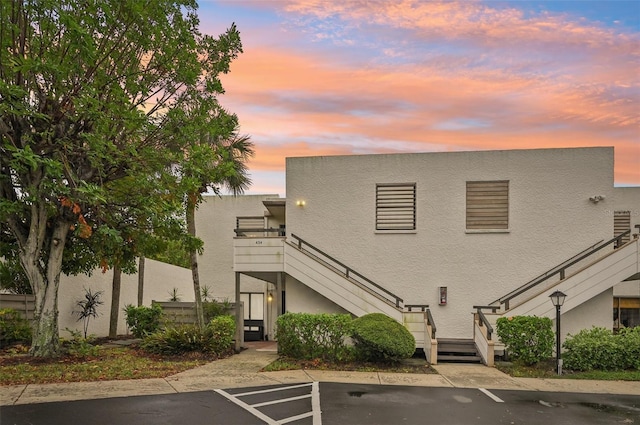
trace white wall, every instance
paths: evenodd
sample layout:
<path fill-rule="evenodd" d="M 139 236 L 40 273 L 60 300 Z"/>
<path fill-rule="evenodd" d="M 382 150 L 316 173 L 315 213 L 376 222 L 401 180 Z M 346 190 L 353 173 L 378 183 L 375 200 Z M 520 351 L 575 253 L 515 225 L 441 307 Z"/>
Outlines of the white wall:
<path fill-rule="evenodd" d="M 314 314 L 323 313 L 347 314 L 348 312 L 342 308 L 298 281 L 290 277 L 286 277 L 286 312 L 299 313 L 310 313 Z"/>
<path fill-rule="evenodd" d="M 430 304 L 440 337 L 472 337 L 471 313 L 473 305 L 485 305 L 600 240 L 612 238 L 613 218 L 605 212 L 613 206 L 613 148 L 580 148 L 500 151 L 287 158 L 287 234 L 294 233 L 401 297 L 409 304 Z M 509 180 L 509 232 L 474 234 L 465 231 L 466 180 Z M 375 232 L 375 183 L 409 183 L 417 183 L 417 231 L 412 234 L 383 234 Z M 449 298 L 447 306 L 437 306 L 437 289 L 447 285 Z M 607 199 L 597 204 L 588 201 L 592 195 L 603 195 Z M 307 202 L 303 208 L 295 206 L 298 199 Z"/>
<path fill-rule="evenodd" d="M 612 329 L 613 325 L 613 306 L 612 304 L 613 290 L 611 289 L 604 292 L 579 306 L 564 314 L 561 313 L 561 337 L 563 342 L 569 334 L 576 335 L 581 329 L 589 329 L 594 326 Z M 553 328 L 555 333 L 555 318 Z"/>
<path fill-rule="evenodd" d="M 96 270 L 90 277 L 85 275 L 73 276 L 61 276 L 59 295 L 59 320 L 60 336 L 65 337 L 71 336 L 64 328 L 75 329 L 82 332 L 82 321 L 77 321 L 78 316 L 71 313 L 78 309 L 76 303 L 84 298 L 85 293 L 84 288 L 89 289 L 93 292 L 99 291 L 103 292 L 100 299 L 105 303 L 98 308 L 99 316 L 90 320 L 88 333 L 100 337 L 108 335 L 111 303 L 113 270 L 104 273 L 100 270 Z M 177 288 L 181 301 L 193 301 L 194 297 L 191 270 L 148 259 L 145 263 L 145 283 L 143 297 L 143 305 L 150 306 L 152 301 L 169 301 L 173 288 Z M 118 327 L 118 334 L 127 334 L 124 310 L 127 304 L 137 305 L 138 273 L 130 275 L 122 274 Z"/>
<path fill-rule="evenodd" d="M 267 199 L 278 198 L 278 195 L 244 195 L 242 196 L 207 196 L 196 212 L 196 234 L 205 242 L 203 254 L 199 258 L 199 269 L 201 286 L 208 286 L 215 298 L 235 301 L 235 273 L 233 267 L 233 238 L 235 237 L 236 217 L 241 216 L 264 216 L 266 209 L 262 202 Z M 264 292 L 265 285 L 264 281 L 241 275 L 241 286 L 242 292 Z"/>
<path fill-rule="evenodd" d="M 630 211 L 630 217 L 632 234 L 636 234 L 640 232 L 633 226 L 640 225 L 640 187 L 615 187 L 614 191 L 613 208 L 607 210 L 607 215 L 613 215 L 617 211 Z M 640 297 L 640 280 L 631 280 L 633 281 L 622 282 L 614 288 L 614 296 L 619 297 Z"/>

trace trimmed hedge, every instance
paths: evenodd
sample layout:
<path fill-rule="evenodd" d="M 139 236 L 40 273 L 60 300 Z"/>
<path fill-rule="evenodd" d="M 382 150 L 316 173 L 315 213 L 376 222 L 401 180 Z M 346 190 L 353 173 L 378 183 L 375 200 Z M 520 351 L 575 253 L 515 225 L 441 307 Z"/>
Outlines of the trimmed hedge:
<path fill-rule="evenodd" d="M 363 360 L 370 361 L 396 362 L 412 356 L 415 351 L 415 339 L 411 333 L 401 324 L 395 320 L 381 313 L 372 313 L 353 320 L 353 332 L 352 336 L 358 357 Z"/>
<path fill-rule="evenodd" d="M 296 313 L 287 313 L 277 318 L 276 337 L 278 344 L 278 350 L 281 355 L 298 359 L 312 360 L 320 358 L 324 360 L 336 362 L 343 361 L 351 357 L 353 351 L 345 343 L 352 330 L 352 320 L 349 314 L 318 314 Z"/>
<path fill-rule="evenodd" d="M 577 371 L 640 369 L 640 327 L 622 329 L 618 334 L 614 334 L 611 330 L 600 327 L 592 327 L 594 328 L 581 330 L 578 334 L 568 336 L 564 343 L 563 363 L 566 368 Z"/>
<path fill-rule="evenodd" d="M 545 317 L 527 316 L 515 316 L 508 318 L 504 317 L 497 319 L 497 333 L 501 340 L 505 345 L 509 355 L 515 360 L 520 361 L 526 365 L 532 365 L 541 361 L 551 358 L 553 352 L 554 342 L 554 336 L 551 319 Z"/>

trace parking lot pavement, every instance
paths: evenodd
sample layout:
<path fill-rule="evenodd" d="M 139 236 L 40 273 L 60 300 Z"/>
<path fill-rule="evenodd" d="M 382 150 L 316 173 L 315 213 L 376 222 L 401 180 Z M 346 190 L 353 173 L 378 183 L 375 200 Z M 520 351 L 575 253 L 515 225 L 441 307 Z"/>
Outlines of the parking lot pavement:
<path fill-rule="evenodd" d="M 502 389 L 404 386 L 357 383 L 313 383 L 279 385 L 158 395 L 4 406 L 0 411 L 0 424 L 5 425 L 58 425 L 88 421 L 95 425 L 123 425 L 127 424 L 148 425 L 176 424 L 203 425 L 277 425 L 289 423 L 299 425 L 348 425 L 447 424 L 500 424 L 537 425 L 543 423 L 558 425 L 592 425 L 640 423 L 640 396 L 624 395 L 530 391 Z"/>

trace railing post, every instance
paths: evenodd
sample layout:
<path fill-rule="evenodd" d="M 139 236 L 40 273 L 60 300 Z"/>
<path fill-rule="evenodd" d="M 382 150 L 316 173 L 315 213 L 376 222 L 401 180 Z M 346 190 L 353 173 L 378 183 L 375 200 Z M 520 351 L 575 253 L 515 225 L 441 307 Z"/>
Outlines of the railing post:
<path fill-rule="evenodd" d="M 560 278 L 561 280 L 565 279 L 565 270 L 564 268 L 560 270 Z"/>

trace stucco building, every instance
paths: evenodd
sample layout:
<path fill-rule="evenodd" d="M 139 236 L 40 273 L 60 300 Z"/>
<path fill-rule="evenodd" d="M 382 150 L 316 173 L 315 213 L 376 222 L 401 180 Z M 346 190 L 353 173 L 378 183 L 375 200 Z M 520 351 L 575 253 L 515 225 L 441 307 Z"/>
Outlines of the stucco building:
<path fill-rule="evenodd" d="M 638 277 L 638 244 L 633 235 L 640 225 L 640 188 L 614 188 L 614 148 L 551 149 L 286 158 L 286 199 L 273 195 L 208 198 L 197 212 L 197 229 L 206 246 L 200 265 L 202 279 L 219 297 L 235 299 L 237 290 L 245 304 L 244 316 L 257 337 L 273 338 L 275 318 L 282 312 L 347 312 L 357 316 L 379 310 L 406 324 L 427 353 L 433 332 L 425 327 L 425 321 L 438 328 L 434 339 L 478 339 L 478 333 L 485 332 L 477 312 L 491 325 L 501 315 L 528 314 L 555 316 L 548 294 L 559 288 L 568 295 L 563 310 L 563 335 L 594 326 L 612 327 L 614 301 L 627 326 L 639 324 L 640 284 Z M 536 284 L 518 294 L 518 289 L 530 283 Z"/>

